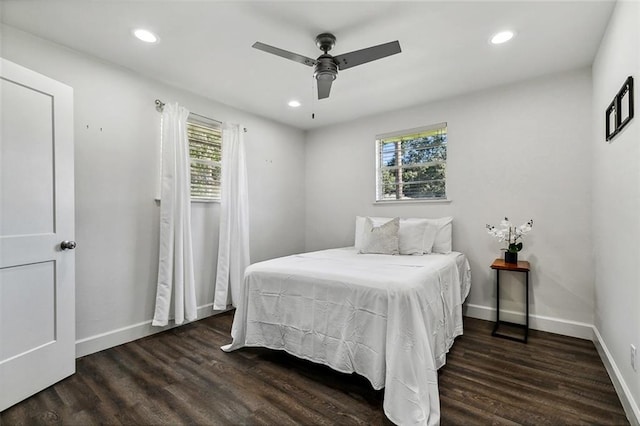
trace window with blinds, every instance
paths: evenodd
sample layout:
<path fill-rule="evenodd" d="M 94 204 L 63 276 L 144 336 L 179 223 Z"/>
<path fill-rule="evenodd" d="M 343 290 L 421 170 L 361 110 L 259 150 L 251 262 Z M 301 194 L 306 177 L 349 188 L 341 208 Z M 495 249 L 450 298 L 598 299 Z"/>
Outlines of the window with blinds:
<path fill-rule="evenodd" d="M 189 142 L 191 185 L 191 198 L 195 200 L 220 200 L 221 192 L 220 180 L 221 176 L 222 132 L 219 125 L 212 123 L 207 123 L 195 119 L 191 116 L 187 122 L 187 133 Z"/>
<path fill-rule="evenodd" d="M 446 199 L 446 170 L 447 148 L 447 122 L 430 126 L 376 136 L 376 201 L 406 201 L 431 199 L 435 200 Z"/>

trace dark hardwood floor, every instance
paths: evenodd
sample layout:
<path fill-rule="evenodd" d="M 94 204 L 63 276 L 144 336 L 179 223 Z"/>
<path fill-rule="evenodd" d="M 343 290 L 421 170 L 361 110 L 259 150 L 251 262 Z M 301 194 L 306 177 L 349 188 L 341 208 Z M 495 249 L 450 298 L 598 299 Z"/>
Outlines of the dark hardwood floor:
<path fill-rule="evenodd" d="M 156 425 L 204 424 L 208 425 L 249 424 L 283 425 L 288 424 L 360 424 L 389 425 L 382 411 L 383 391 L 374 391 L 365 378 L 338 373 L 326 367 L 297 359 L 279 351 L 246 348 L 227 354 L 218 348 L 230 341 L 231 312 L 213 317 L 78 359 L 77 374 L 0 413 L 1 426 L 48 424 L 79 425 L 107 424 Z M 457 339 L 439 376 L 442 425 L 531 424 L 564 425 L 587 424 L 628 424 L 619 400 L 592 342 L 532 330 L 527 345 L 490 336 L 492 323 L 465 317 L 465 334 Z"/>

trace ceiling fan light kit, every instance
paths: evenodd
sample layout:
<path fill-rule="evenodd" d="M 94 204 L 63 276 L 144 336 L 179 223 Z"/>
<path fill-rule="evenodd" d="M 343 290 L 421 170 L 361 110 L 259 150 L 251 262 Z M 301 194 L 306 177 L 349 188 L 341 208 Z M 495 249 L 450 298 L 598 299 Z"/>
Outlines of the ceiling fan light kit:
<path fill-rule="evenodd" d="M 340 55 L 334 57 L 328 53 L 335 45 L 336 37 L 330 33 L 322 33 L 317 36 L 315 40 L 317 47 L 324 52 L 315 60 L 311 58 L 291 52 L 259 42 L 254 43 L 252 47 L 305 65 L 314 67 L 314 71 L 313 75 L 317 82 L 318 94 L 318 99 L 324 99 L 329 97 L 332 83 L 337 77 L 339 71 L 399 53 L 401 52 L 399 41 L 395 41 L 359 50 Z"/>

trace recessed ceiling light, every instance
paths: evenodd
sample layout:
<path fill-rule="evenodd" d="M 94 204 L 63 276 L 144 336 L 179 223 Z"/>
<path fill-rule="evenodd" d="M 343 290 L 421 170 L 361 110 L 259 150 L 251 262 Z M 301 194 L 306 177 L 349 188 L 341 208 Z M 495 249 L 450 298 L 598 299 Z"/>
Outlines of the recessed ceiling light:
<path fill-rule="evenodd" d="M 133 31 L 134 36 L 140 40 L 147 43 L 155 43 L 158 41 L 158 37 L 156 35 L 149 31 L 144 29 L 137 29 Z"/>
<path fill-rule="evenodd" d="M 503 31 L 493 35 L 490 41 L 491 41 L 492 44 L 501 44 L 506 42 L 512 39 L 514 35 L 515 34 L 511 31 Z"/>
<path fill-rule="evenodd" d="M 299 101 L 295 100 L 292 100 L 288 102 L 288 106 L 293 107 L 291 108 L 296 108 L 301 106 L 301 103 Z"/>

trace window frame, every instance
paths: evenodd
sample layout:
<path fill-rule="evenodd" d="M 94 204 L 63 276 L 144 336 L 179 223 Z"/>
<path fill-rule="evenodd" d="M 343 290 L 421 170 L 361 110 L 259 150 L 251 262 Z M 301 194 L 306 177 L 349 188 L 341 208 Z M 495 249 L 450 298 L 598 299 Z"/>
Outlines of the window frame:
<path fill-rule="evenodd" d="M 376 135 L 375 140 L 375 193 L 374 204 L 403 203 L 446 203 L 451 201 L 448 197 L 449 192 L 447 175 L 448 145 L 448 122 L 442 122 L 431 125 L 407 129 Z M 444 194 L 440 197 L 427 197 L 413 198 L 409 197 L 397 198 L 384 198 L 384 184 L 382 180 L 382 174 L 384 170 L 399 169 L 404 170 L 413 168 L 437 165 L 438 164 L 444 164 Z M 426 133 L 443 129 L 446 136 L 445 142 L 433 147 L 445 146 L 445 156 L 444 160 L 440 160 L 411 164 L 406 167 L 398 166 L 385 166 L 382 164 L 382 146 L 386 140 L 413 136 L 422 133 Z"/>
<path fill-rule="evenodd" d="M 218 130 L 220 137 L 220 161 L 196 159 L 191 154 L 192 147 L 191 146 L 192 139 L 187 136 L 189 147 L 189 160 L 190 182 L 190 199 L 192 202 L 215 203 L 219 203 L 221 199 L 222 152 L 222 124 L 216 120 L 190 113 L 187 119 L 187 134 L 188 134 L 190 126 L 197 126 L 211 130 Z M 210 196 L 212 197 L 194 195 L 192 186 L 193 182 L 191 175 L 192 168 L 194 163 L 198 163 L 218 167 L 220 171 L 220 181 L 217 182 L 218 196 Z"/>

